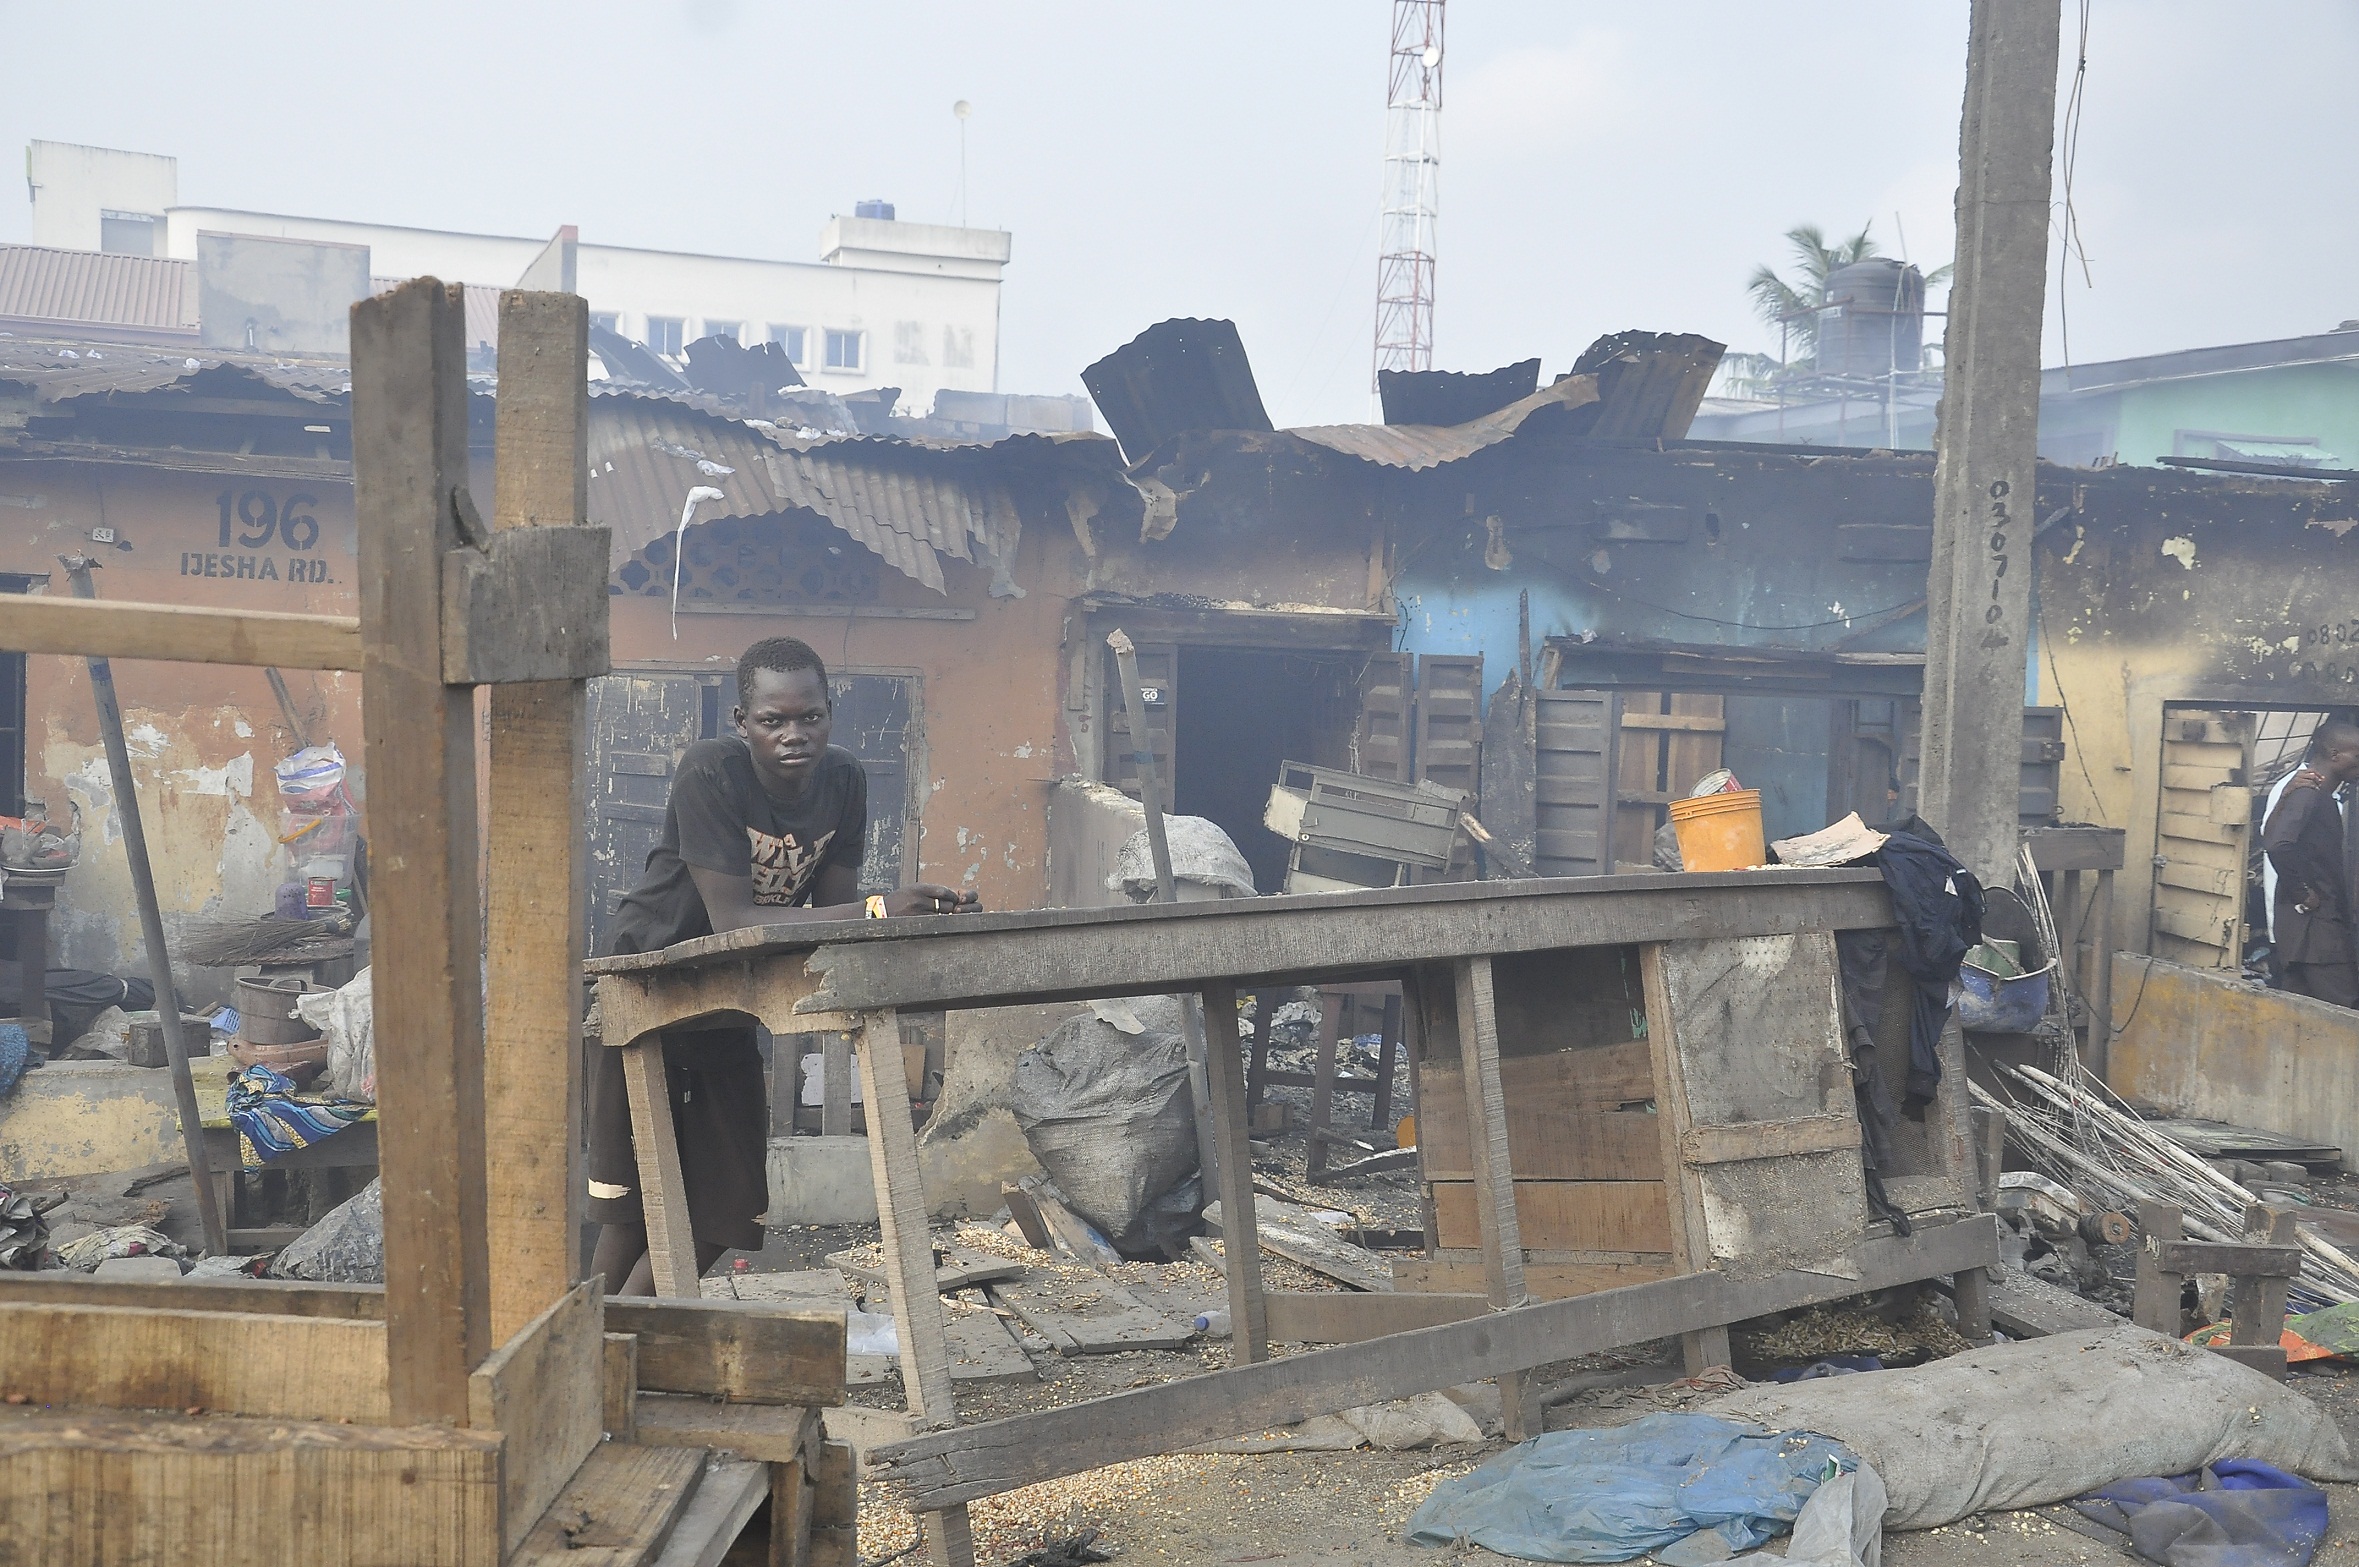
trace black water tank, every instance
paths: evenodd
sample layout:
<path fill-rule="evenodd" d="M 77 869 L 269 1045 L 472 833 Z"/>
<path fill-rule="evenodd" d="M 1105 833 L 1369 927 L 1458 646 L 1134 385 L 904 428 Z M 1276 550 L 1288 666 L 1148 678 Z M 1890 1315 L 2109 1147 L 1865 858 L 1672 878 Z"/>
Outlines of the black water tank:
<path fill-rule="evenodd" d="M 1838 268 L 1828 278 L 1824 308 L 1818 313 L 1816 367 L 1821 375 L 1881 378 L 1891 371 L 1913 372 L 1921 368 L 1925 300 L 1924 277 L 1914 266 L 1888 258 L 1876 258 Z"/>
<path fill-rule="evenodd" d="M 859 218 L 892 221 L 896 219 L 895 204 L 880 199 L 869 199 L 855 202 L 855 216 Z"/>

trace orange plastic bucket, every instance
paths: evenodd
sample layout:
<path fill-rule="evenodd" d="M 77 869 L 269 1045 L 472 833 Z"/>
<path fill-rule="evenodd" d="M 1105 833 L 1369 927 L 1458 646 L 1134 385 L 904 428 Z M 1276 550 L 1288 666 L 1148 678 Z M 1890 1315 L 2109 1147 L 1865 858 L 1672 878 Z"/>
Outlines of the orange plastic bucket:
<path fill-rule="evenodd" d="M 1750 789 L 1671 801 L 1668 808 L 1681 853 L 1683 868 L 1688 871 L 1720 871 L 1759 867 L 1768 862 L 1759 790 Z"/>

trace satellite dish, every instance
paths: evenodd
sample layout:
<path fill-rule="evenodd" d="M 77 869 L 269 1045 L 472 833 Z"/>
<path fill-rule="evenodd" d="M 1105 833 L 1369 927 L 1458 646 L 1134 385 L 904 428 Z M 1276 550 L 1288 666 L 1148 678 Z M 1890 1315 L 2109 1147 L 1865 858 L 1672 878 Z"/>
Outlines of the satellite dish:
<path fill-rule="evenodd" d="M 1438 66 L 1442 57 L 1440 48 L 1436 45 L 1430 44 L 1423 51 L 1422 60 L 1425 67 L 1430 70 Z"/>
<path fill-rule="evenodd" d="M 961 99 L 955 102 L 952 109 L 954 116 L 961 120 L 967 119 L 971 114 L 971 104 L 966 100 Z"/>

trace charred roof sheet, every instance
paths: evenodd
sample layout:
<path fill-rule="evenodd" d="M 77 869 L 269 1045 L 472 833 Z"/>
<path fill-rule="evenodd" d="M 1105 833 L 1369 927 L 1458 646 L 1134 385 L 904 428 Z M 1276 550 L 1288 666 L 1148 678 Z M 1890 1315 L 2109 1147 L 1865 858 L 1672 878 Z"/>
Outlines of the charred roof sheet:
<path fill-rule="evenodd" d="M 1497 411 L 1533 394 L 1538 389 L 1541 361 L 1536 357 L 1482 373 L 1382 370 L 1377 374 L 1384 424 L 1446 426 L 1463 424 Z"/>
<path fill-rule="evenodd" d="M 197 332 L 198 322 L 195 264 L 184 260 L 11 244 L 0 246 L 0 317 L 136 328 L 176 334 Z"/>
<path fill-rule="evenodd" d="M 1566 376 L 1554 384 L 1473 421 L 1452 426 L 1384 425 L 1352 425 L 1300 428 L 1285 433 L 1363 460 L 1414 471 L 1454 462 L 1517 434 L 1536 415 L 1557 409 L 1542 422 L 1554 426 L 1580 417 L 1598 401 L 1597 380 L 1591 375 Z"/>
<path fill-rule="evenodd" d="M 0 338 L 0 381 L 26 386 L 41 403 L 60 403 L 84 396 L 199 390 L 196 382 L 244 381 L 321 405 L 341 404 L 349 396 L 349 367 L 335 363 L 292 363 L 203 352 L 193 353 L 113 345 L 95 346 Z"/>
<path fill-rule="evenodd" d="M 1631 331 L 1601 337 L 1576 360 L 1571 373 L 1596 375 L 1599 389 L 1598 413 L 1581 433 L 1595 439 L 1684 439 L 1726 346 L 1698 334 L 1665 334 Z"/>
<path fill-rule="evenodd" d="M 1128 458 L 1135 462 L 1173 435 L 1192 431 L 1234 430 L 1267 432 L 1273 430 L 1235 323 L 1225 320 L 1175 319 L 1158 323 L 1083 371 L 1082 380 Z"/>

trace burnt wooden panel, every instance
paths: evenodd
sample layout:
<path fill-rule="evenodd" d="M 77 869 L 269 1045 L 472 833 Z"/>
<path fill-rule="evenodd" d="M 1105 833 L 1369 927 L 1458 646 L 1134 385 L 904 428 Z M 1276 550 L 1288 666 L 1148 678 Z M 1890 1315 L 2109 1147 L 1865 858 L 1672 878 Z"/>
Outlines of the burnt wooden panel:
<path fill-rule="evenodd" d="M 1413 654 L 1379 651 L 1370 655 L 1359 678 L 1359 715 L 1354 737 L 1352 770 L 1364 776 L 1398 782 L 1408 781 L 1412 742 L 1410 711 L 1413 699 Z"/>
<path fill-rule="evenodd" d="M 1481 791 L 1482 690 L 1482 655 L 1425 655 L 1418 659 L 1413 779 L 1457 791 L 1477 802 Z"/>
<path fill-rule="evenodd" d="M 1151 754 L 1167 809 L 1174 793 L 1179 661 L 1177 645 L 1169 643 L 1141 643 L 1136 645 L 1136 660 L 1149 731 L 1147 750 Z M 1102 731 L 1106 736 L 1104 775 L 1107 782 L 1135 799 L 1141 795 L 1129 717 L 1114 656 L 1109 648 L 1104 654 L 1105 665 L 1100 686 L 1106 711 Z"/>
<path fill-rule="evenodd" d="M 1614 695 L 1606 691 L 1536 691 L 1534 870 L 1540 876 L 1607 874 L 1613 871 L 1614 848 L 1616 737 Z"/>

